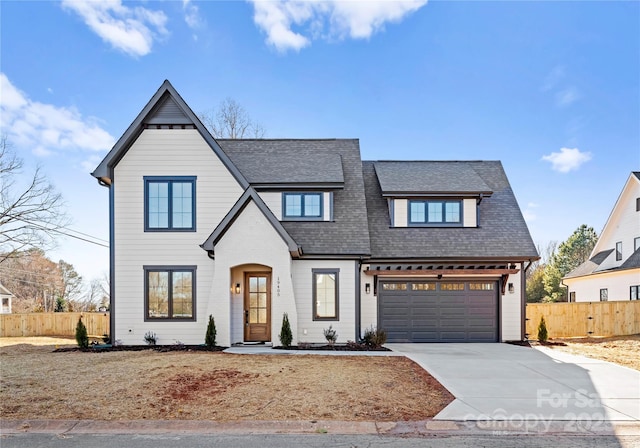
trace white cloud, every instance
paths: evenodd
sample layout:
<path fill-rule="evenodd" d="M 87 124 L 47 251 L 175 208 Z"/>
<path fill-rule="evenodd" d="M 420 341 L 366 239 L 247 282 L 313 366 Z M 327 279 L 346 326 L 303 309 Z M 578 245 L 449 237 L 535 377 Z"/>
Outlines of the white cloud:
<path fill-rule="evenodd" d="M 105 41 L 109 43 L 115 48 L 135 57 L 146 55 L 151 51 L 154 39 L 166 36 L 168 32 L 165 26 L 167 18 L 163 11 L 154 11 L 141 7 L 130 7 L 122 5 L 121 0 L 62 0 L 62 7 L 68 9 L 80 15 L 86 24 Z"/>
<path fill-rule="evenodd" d="M 49 156 L 61 150 L 102 151 L 110 149 L 116 141 L 109 133 L 100 127 L 95 118 L 84 117 L 74 108 L 59 107 L 30 100 L 25 94 L 13 85 L 4 73 L 0 73 L 0 126 L 3 134 L 7 135 L 11 142 L 21 146 L 30 148 L 33 153 L 39 156 Z"/>
<path fill-rule="evenodd" d="M 267 42 L 281 52 L 292 50 L 298 51 L 311 43 L 311 39 L 322 37 L 328 39 L 343 39 L 347 36 L 356 39 L 366 39 L 375 33 L 382 30 L 387 22 L 396 23 L 426 4 L 428 0 L 354 0 L 350 1 L 338 0 L 251 0 L 254 5 L 254 21 L 267 35 Z M 294 26 L 299 28 L 308 25 L 307 36 L 302 31 L 293 31 Z"/>
<path fill-rule="evenodd" d="M 580 94 L 575 87 L 569 87 L 556 93 L 556 105 L 560 107 L 564 107 L 569 105 L 580 99 L 581 95 Z"/>
<path fill-rule="evenodd" d="M 582 152 L 577 148 L 569 149 L 571 148 L 561 148 L 560 152 L 556 152 L 543 156 L 542 160 L 551 162 L 553 170 L 563 173 L 566 173 L 572 170 L 576 170 L 584 163 L 591 160 L 592 156 L 590 152 Z"/>
<path fill-rule="evenodd" d="M 541 88 L 542 91 L 548 91 L 556 87 L 559 82 L 565 77 L 565 66 L 559 65 L 552 69 L 545 79 L 543 84 Z"/>

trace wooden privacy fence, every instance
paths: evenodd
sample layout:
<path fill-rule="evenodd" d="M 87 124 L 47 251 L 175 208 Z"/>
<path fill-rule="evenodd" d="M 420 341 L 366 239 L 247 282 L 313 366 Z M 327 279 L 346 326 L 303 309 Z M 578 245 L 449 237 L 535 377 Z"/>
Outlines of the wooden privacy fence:
<path fill-rule="evenodd" d="M 640 334 L 640 301 L 612 301 L 608 302 L 549 303 L 526 304 L 526 329 L 529 339 L 537 339 L 538 327 L 541 317 L 544 316 L 549 338 L 599 336 L 603 337 L 623 335 Z"/>
<path fill-rule="evenodd" d="M 101 336 L 105 334 L 109 334 L 109 313 L 52 312 L 48 313 L 1 314 L 0 315 L 0 337 L 56 336 L 75 336 L 75 329 L 79 318 L 82 316 L 82 320 L 87 329 L 88 334 L 92 336 Z"/>

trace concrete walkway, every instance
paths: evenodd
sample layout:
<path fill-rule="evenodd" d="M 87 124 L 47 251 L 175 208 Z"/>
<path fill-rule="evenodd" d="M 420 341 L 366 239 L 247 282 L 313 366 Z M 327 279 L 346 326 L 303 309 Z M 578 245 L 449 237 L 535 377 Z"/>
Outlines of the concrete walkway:
<path fill-rule="evenodd" d="M 424 368 L 457 398 L 434 418 L 438 420 L 523 420 L 540 422 L 561 421 L 593 427 L 611 421 L 640 422 L 640 372 L 603 361 L 568 354 L 548 348 L 534 348 L 503 344 L 386 344 L 385 346 L 412 359 Z"/>

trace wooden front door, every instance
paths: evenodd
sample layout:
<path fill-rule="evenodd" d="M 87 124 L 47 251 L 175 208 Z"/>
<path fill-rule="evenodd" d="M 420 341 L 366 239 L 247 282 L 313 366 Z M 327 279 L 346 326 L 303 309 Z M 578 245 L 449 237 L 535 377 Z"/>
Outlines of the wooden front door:
<path fill-rule="evenodd" d="M 244 338 L 245 342 L 267 342 L 271 340 L 271 279 L 270 273 L 245 273 L 244 304 L 244 317 L 245 321 L 244 334 Z"/>

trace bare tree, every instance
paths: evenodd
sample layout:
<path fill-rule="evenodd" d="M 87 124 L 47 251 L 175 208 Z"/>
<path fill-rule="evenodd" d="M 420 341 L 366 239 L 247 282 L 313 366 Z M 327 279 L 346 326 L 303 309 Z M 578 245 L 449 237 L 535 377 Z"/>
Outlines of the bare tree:
<path fill-rule="evenodd" d="M 16 156 L 10 148 L 7 139 L 4 135 L 0 140 L 0 263 L 21 253 L 26 249 L 35 247 L 42 248 L 51 247 L 55 242 L 56 235 L 67 222 L 67 216 L 63 209 L 63 198 L 48 181 L 38 167 L 30 178 L 26 182 L 22 182 L 23 160 Z"/>
<path fill-rule="evenodd" d="M 254 121 L 240 104 L 231 98 L 227 98 L 222 101 L 217 110 L 210 110 L 199 115 L 199 118 L 212 134 L 214 138 L 240 139 L 245 138 L 263 138 L 266 132 L 263 126 L 259 123 Z"/>

